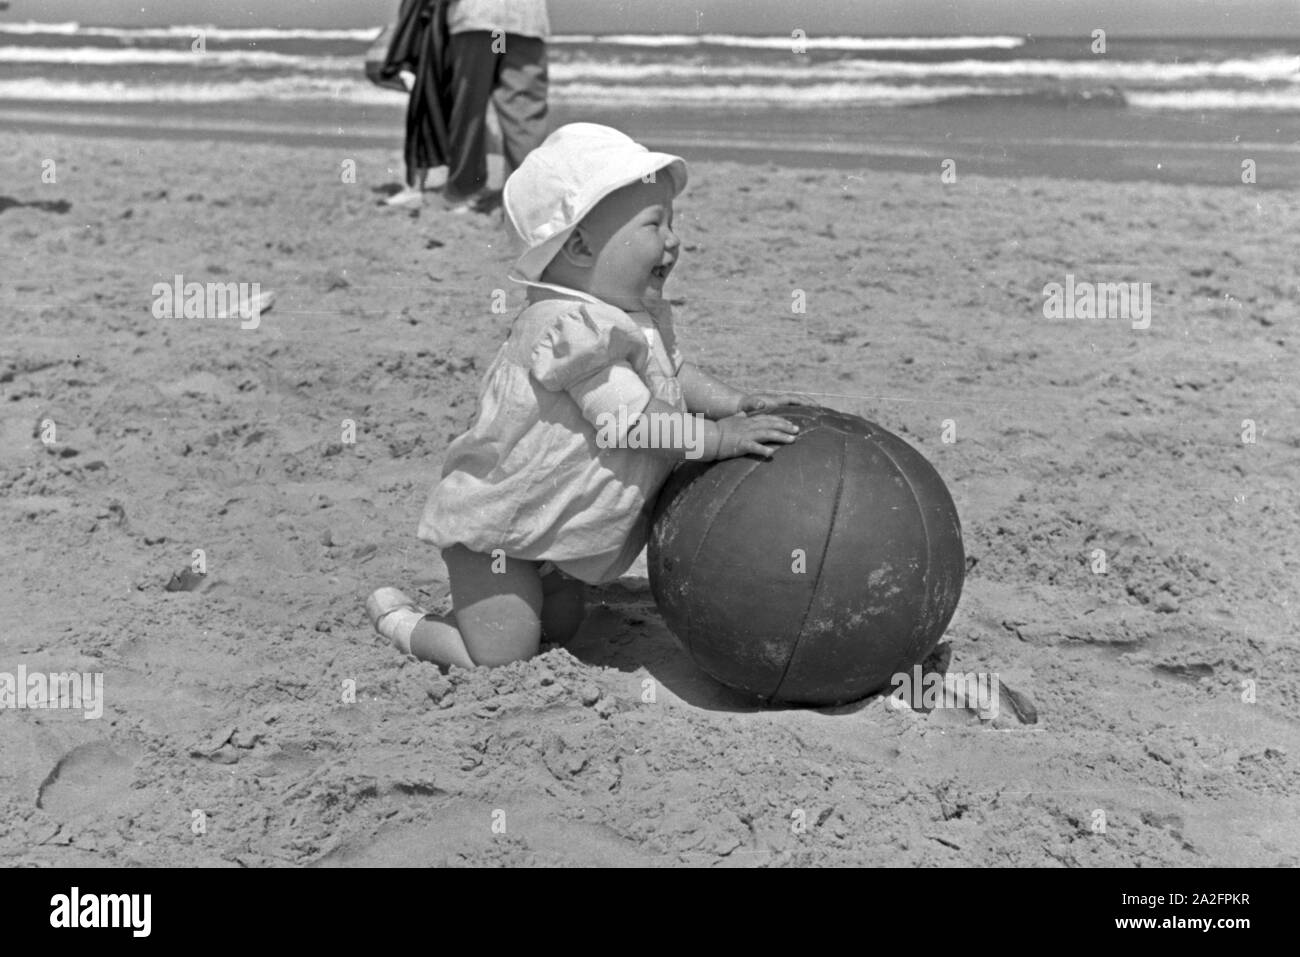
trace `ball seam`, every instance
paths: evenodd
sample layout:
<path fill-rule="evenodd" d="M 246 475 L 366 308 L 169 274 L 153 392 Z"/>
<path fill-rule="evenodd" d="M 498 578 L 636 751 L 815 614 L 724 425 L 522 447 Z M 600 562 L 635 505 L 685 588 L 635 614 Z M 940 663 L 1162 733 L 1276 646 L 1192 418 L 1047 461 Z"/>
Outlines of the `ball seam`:
<path fill-rule="evenodd" d="M 822 573 L 831 541 L 834 535 L 836 519 L 841 505 L 844 486 L 844 474 L 847 455 L 847 434 L 842 432 L 842 443 L 836 489 L 828 526 L 817 567 L 817 579 L 813 587 L 789 656 L 770 698 L 775 699 L 786 679 L 804 635 L 808 617 L 815 602 L 822 583 Z"/>
<path fill-rule="evenodd" d="M 930 526 L 925 508 L 922 505 L 907 471 L 901 466 L 883 442 L 876 445 L 886 457 L 899 475 L 903 478 L 918 514 L 925 537 L 925 566 L 922 576 L 922 600 L 918 624 L 910 637 L 914 644 L 916 631 L 928 620 L 932 596 L 930 590 L 931 571 L 933 566 L 932 553 L 933 545 Z"/>

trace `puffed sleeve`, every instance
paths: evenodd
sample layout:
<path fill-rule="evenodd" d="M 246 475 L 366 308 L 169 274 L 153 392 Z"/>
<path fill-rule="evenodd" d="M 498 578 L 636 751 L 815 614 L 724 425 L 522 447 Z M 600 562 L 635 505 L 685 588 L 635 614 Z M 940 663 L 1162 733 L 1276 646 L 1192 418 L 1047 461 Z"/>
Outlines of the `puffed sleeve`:
<path fill-rule="evenodd" d="M 566 311 L 551 321 L 540 335 L 533 350 L 530 371 L 542 386 L 548 390 L 568 392 L 581 408 L 584 418 L 599 428 L 606 413 L 624 422 L 642 413 L 652 396 L 649 389 L 636 370 L 645 366 L 649 347 L 643 332 L 635 323 L 612 310 L 596 310 L 584 304 Z"/>
<path fill-rule="evenodd" d="M 549 321 L 536 341 L 531 358 L 531 372 L 544 387 L 552 391 L 566 390 L 576 383 L 617 362 L 623 362 L 634 368 L 644 366 L 647 353 L 647 342 L 639 327 L 629 319 L 613 310 L 596 310 L 585 304 L 576 304 Z"/>

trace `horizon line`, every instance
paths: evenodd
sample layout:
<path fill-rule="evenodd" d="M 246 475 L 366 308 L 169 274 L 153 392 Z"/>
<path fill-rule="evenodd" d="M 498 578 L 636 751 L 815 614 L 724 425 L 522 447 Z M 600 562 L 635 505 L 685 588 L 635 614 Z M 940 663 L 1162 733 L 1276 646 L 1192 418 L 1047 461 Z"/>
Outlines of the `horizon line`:
<path fill-rule="evenodd" d="M 207 27 L 230 30 L 281 29 L 352 31 L 381 29 L 387 25 L 386 21 L 367 25 L 345 26 L 321 26 L 274 24 L 179 23 L 173 22 L 153 23 L 91 22 L 76 20 L 52 20 L 14 19 L 0 16 L 0 25 L 13 24 L 40 26 L 61 26 L 74 23 L 78 28 L 155 29 L 166 27 Z M 1088 33 L 1047 33 L 998 31 L 985 33 L 863 33 L 841 32 L 809 33 L 807 38 L 838 37 L 861 39 L 938 39 L 1015 37 L 1025 39 L 1066 40 L 1090 37 Z M 1107 39 L 1157 39 L 1170 41 L 1215 39 L 1224 40 L 1274 40 L 1281 42 L 1300 39 L 1300 33 L 1286 35 L 1274 33 L 1244 33 L 1225 36 L 1220 32 L 1200 34 L 1169 34 L 1145 31 L 1107 31 Z M 718 30 L 700 31 L 666 30 L 652 31 L 619 30 L 602 32 L 582 31 L 552 31 L 550 37 L 589 36 L 597 39 L 616 36 L 723 36 L 762 39 L 787 38 L 785 33 L 728 32 Z"/>

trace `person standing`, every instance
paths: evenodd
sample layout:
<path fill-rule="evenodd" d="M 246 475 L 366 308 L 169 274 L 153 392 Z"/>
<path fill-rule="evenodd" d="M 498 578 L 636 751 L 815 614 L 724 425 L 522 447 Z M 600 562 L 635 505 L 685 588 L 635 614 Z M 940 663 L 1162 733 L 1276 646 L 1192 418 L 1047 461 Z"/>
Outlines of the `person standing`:
<path fill-rule="evenodd" d="M 446 14 L 450 0 L 402 0 L 385 57 L 371 78 L 376 84 L 404 86 L 409 95 L 406 119 L 404 158 L 406 167 L 405 188 L 384 201 L 390 207 L 410 207 L 420 205 L 429 169 L 448 164 L 451 152 L 449 127 L 452 108 L 452 82 Z"/>
<path fill-rule="evenodd" d="M 450 153 L 444 199 L 453 212 L 489 212 L 500 206 L 500 190 L 489 191 L 486 152 L 486 111 L 490 100 L 494 105 L 500 126 L 506 174 L 519 167 L 525 156 L 546 138 L 548 76 L 546 46 L 549 24 L 545 0 L 453 0 L 447 12 L 448 50 L 453 94 L 449 126 Z"/>

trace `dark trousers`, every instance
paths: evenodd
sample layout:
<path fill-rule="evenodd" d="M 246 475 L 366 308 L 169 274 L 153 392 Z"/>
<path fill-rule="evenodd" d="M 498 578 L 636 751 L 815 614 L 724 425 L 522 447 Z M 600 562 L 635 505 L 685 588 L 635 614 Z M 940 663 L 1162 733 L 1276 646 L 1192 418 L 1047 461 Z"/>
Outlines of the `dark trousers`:
<path fill-rule="evenodd" d="M 486 141 L 486 110 L 490 99 L 495 104 L 502 136 L 504 157 L 508 171 L 518 168 L 524 157 L 545 138 L 547 111 L 547 64 L 544 40 L 511 34 L 500 35 L 495 42 L 505 50 L 493 53 L 493 35 L 486 31 L 470 31 L 449 36 L 453 97 L 449 131 L 451 151 L 446 191 L 454 198 L 464 198 L 483 188 L 487 182 Z"/>

